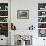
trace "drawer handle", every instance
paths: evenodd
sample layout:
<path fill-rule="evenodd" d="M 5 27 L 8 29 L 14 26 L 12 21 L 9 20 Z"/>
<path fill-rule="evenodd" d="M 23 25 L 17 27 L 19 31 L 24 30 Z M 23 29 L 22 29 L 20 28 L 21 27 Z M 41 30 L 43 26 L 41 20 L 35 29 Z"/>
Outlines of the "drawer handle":
<path fill-rule="evenodd" d="M 1 40 L 3 40 L 2 38 Z"/>

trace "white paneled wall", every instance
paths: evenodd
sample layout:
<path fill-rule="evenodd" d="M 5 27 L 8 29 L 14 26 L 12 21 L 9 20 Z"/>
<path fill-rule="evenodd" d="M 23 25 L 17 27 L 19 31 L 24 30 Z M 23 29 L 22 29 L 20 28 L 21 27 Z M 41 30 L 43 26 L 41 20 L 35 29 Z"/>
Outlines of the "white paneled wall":
<path fill-rule="evenodd" d="M 21 32 L 24 32 L 26 34 L 26 32 L 24 32 L 24 30 L 28 30 L 29 31 L 28 29 L 29 29 L 29 26 L 31 26 L 33 24 L 35 26 L 35 30 L 33 30 L 35 33 L 33 33 L 34 38 L 32 39 L 32 42 L 33 42 L 33 46 L 43 46 L 44 44 L 43 40 L 41 40 L 42 38 L 38 38 L 38 29 L 37 29 L 38 28 L 38 18 L 37 17 L 38 17 L 38 3 L 46 3 L 46 0 L 11 0 L 11 22 L 14 23 L 15 26 L 15 25 L 17 30 L 16 30 L 17 33 L 19 33 L 20 31 L 19 30 L 21 30 Z M 29 19 L 17 19 L 17 10 L 29 10 Z M 40 44 L 43 44 L 43 45 Z M 22 30 L 23 30 L 23 31 Z M 18 31 L 18 32 L 17 31 Z M 29 33 L 30 34 L 30 33 Z M 36 37 L 36 38 L 35 38 Z M 40 42 L 41 41 L 41 42 Z"/>
<path fill-rule="evenodd" d="M 11 19 L 12 21 L 10 22 L 14 22 L 14 25 L 16 25 L 16 29 L 19 30 L 25 30 L 29 29 L 29 26 L 34 25 L 37 29 L 37 23 L 36 25 L 37 21 L 37 2 L 30 0 L 18 0 L 20 1 L 16 0 L 12 0 L 11 3 L 11 17 L 12 15 Z M 29 10 L 29 19 L 17 19 L 17 10 Z M 14 3 L 13 4 L 13 2 L 14 2 Z M 26 2 L 26 3 L 25 4 L 25 2 Z"/>

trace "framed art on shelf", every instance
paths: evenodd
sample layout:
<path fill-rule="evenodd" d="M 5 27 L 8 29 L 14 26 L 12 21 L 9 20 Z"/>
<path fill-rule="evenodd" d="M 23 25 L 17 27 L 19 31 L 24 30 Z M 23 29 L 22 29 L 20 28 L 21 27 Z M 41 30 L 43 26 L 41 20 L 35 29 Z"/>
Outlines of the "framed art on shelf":
<path fill-rule="evenodd" d="M 17 19 L 29 19 L 29 10 L 17 10 Z"/>
<path fill-rule="evenodd" d="M 39 29 L 39 37 L 46 37 L 46 29 Z"/>

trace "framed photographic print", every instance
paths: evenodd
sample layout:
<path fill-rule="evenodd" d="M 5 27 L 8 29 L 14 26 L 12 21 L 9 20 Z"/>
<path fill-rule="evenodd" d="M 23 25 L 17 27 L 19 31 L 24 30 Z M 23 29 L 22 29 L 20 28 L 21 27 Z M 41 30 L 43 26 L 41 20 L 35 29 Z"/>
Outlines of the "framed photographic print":
<path fill-rule="evenodd" d="M 17 10 L 17 19 L 29 19 L 29 10 Z"/>

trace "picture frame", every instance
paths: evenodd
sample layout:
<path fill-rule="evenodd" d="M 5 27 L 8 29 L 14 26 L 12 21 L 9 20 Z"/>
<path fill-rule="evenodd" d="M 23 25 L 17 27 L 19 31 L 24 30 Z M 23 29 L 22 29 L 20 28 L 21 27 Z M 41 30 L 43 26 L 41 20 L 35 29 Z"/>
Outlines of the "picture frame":
<path fill-rule="evenodd" d="M 17 19 L 29 19 L 29 10 L 17 10 Z"/>
<path fill-rule="evenodd" d="M 39 37 L 46 37 L 46 29 L 39 29 Z"/>

